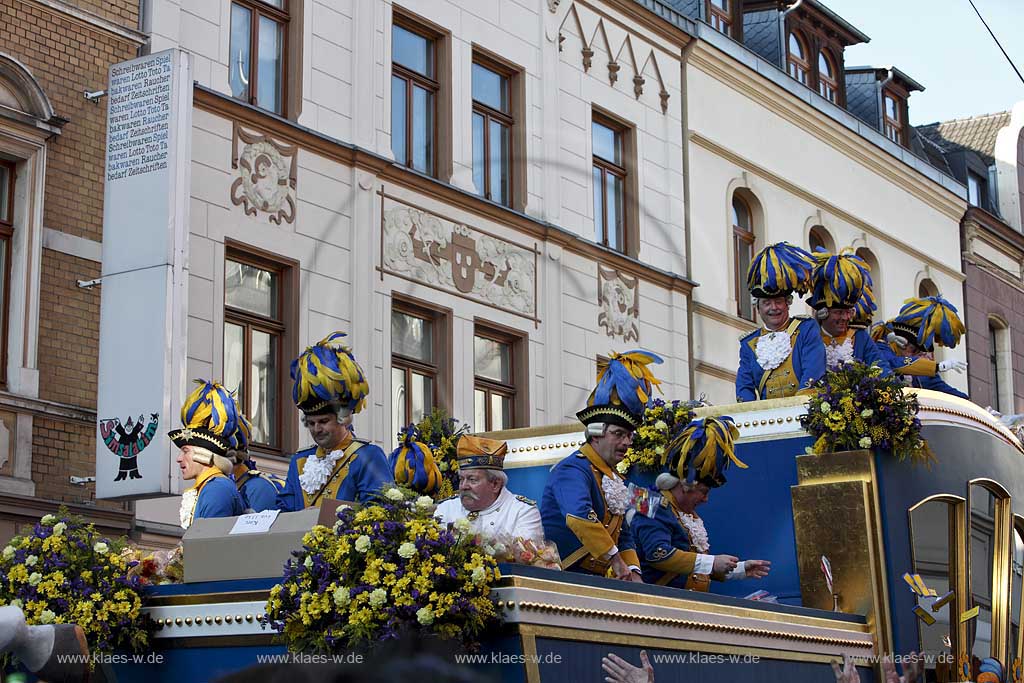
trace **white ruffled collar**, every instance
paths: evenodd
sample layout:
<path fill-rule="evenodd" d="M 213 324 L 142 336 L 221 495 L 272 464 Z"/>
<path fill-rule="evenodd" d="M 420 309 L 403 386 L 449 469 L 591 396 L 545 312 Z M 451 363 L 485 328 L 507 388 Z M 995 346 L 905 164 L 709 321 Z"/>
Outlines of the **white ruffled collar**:
<path fill-rule="evenodd" d="M 197 487 L 192 487 L 182 493 L 181 502 L 179 512 L 180 525 L 184 529 L 188 529 L 192 524 L 195 508 L 197 504 L 199 491 Z"/>
<path fill-rule="evenodd" d="M 335 450 L 324 456 L 317 454 L 306 459 L 302 472 L 299 476 L 299 480 L 302 490 L 309 494 L 317 493 L 327 482 L 331 476 L 337 463 L 345 454 L 344 449 Z"/>
<path fill-rule="evenodd" d="M 841 343 L 831 343 L 825 345 L 826 359 L 826 366 L 828 370 L 837 370 L 846 364 L 854 361 L 854 348 L 852 338 L 847 338 Z"/>
<path fill-rule="evenodd" d="M 702 519 L 696 515 L 677 511 L 677 516 L 682 524 L 687 530 L 691 546 L 699 553 L 707 554 L 710 548 L 709 540 L 706 528 Z"/>
<path fill-rule="evenodd" d="M 609 511 L 615 515 L 621 515 L 625 513 L 628 507 L 630 497 L 628 489 L 624 482 L 616 476 L 609 476 L 605 475 L 602 479 L 601 485 Z"/>
<path fill-rule="evenodd" d="M 764 333 L 759 336 L 754 349 L 758 364 L 766 371 L 774 370 L 782 364 L 790 355 L 792 351 L 789 333 L 785 330 Z"/>

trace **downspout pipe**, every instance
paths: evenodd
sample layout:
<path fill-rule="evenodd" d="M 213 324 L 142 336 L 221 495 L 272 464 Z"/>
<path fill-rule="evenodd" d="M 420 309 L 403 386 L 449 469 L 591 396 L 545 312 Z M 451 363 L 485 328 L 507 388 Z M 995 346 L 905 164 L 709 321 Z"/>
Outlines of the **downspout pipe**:
<path fill-rule="evenodd" d="M 688 117 L 688 105 L 689 95 L 687 73 L 688 60 L 699 39 L 693 36 L 683 49 L 681 55 L 680 69 L 681 111 L 681 127 L 683 183 L 684 221 L 685 274 L 688 279 L 693 280 L 692 261 L 692 248 L 691 193 L 689 124 Z M 691 399 L 695 398 L 694 336 L 693 295 L 691 290 L 687 307 L 687 334 L 689 359 L 688 366 L 688 374 L 690 394 Z"/>
<path fill-rule="evenodd" d="M 804 0 L 797 0 L 796 2 L 781 13 L 779 26 L 780 44 L 780 52 L 779 67 L 784 71 L 788 72 L 786 55 L 788 48 L 788 38 L 786 30 L 786 19 L 789 14 L 797 9 L 802 5 Z"/>

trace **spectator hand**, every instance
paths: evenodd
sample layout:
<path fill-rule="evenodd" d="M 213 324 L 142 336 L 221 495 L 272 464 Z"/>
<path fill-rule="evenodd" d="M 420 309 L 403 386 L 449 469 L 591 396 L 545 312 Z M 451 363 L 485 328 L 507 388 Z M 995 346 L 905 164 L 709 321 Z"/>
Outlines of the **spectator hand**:
<path fill-rule="evenodd" d="M 766 577 L 770 570 L 771 562 L 764 560 L 746 560 L 744 565 L 746 576 L 746 578 L 753 578 L 758 579 Z"/>
<path fill-rule="evenodd" d="M 640 651 L 641 667 L 636 667 L 616 655 L 611 653 L 602 659 L 602 668 L 607 675 L 604 680 L 608 683 L 654 683 L 654 671 L 649 661 L 646 651 Z"/>
<path fill-rule="evenodd" d="M 716 555 L 713 562 L 712 573 L 714 575 L 725 575 L 732 571 L 736 566 L 739 560 L 736 556 L 724 555 Z"/>
<path fill-rule="evenodd" d="M 848 655 L 844 655 L 844 667 L 840 669 L 839 664 L 834 660 L 831 661 L 831 666 L 835 676 L 836 683 L 860 683 L 860 677 L 852 660 Z"/>
<path fill-rule="evenodd" d="M 952 359 L 948 360 L 945 360 L 938 363 L 938 368 L 939 372 L 946 372 L 952 369 L 961 374 L 966 370 L 968 366 L 966 362 L 956 359 Z"/>

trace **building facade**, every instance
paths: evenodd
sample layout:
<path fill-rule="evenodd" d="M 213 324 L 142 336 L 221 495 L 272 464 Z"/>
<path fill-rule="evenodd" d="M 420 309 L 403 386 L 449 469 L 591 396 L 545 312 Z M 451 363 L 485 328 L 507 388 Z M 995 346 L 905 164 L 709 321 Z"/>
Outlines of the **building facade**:
<path fill-rule="evenodd" d="M 732 403 L 738 338 L 757 325 L 742 281 L 753 252 L 784 239 L 805 247 L 854 248 L 873 265 L 881 314 L 892 316 L 903 299 L 928 286 L 962 305 L 959 230 L 967 190 L 919 150 L 906 114 L 915 82 L 897 70 L 846 68 L 844 48 L 868 38 L 815 0 L 802 3 L 644 0 L 508 0 L 501 3 L 362 0 L 156 0 L 112 5 L 40 0 L 3 0 L 12 14 L 26 7 L 92 32 L 53 84 L 36 43 L 12 51 L 46 90 L 63 89 L 60 125 L 44 107 L 46 145 L 67 153 L 65 176 L 48 177 L 37 229 L 37 262 L 26 266 L 37 284 L 33 315 L 11 305 L 9 359 L 34 358 L 20 386 L 27 402 L 16 415 L 20 496 L 35 496 L 43 507 L 84 492 L 50 471 L 66 464 L 93 473 L 98 294 L 76 284 L 99 276 L 105 102 L 82 99 L 80 90 L 102 90 L 108 64 L 175 47 L 190 54 L 193 78 L 186 334 L 176 352 L 186 356 L 188 377 L 224 379 L 254 421 L 256 457 L 264 468 L 283 472 L 289 454 L 309 444 L 290 400 L 289 363 L 303 348 L 342 329 L 369 378 L 372 400 L 354 422 L 357 433 L 390 448 L 398 428 L 438 406 L 478 431 L 550 425 L 572 420 L 592 387 L 598 359 L 614 351 L 647 348 L 665 359 L 657 371 L 664 397 Z M 134 522 L 141 538 L 156 542 L 176 534 L 178 501 L 172 498 L 99 506 Z M 101 37 L 112 47 L 76 78 L 71 70 Z M 63 147 L 77 121 L 90 121 L 89 135 Z M 13 270 L 32 251 L 13 242 Z M 79 182 L 78 168 L 96 172 L 90 183 Z"/>
<path fill-rule="evenodd" d="M 969 206 L 960 223 L 963 253 L 964 295 L 970 397 L 977 403 L 1007 415 L 1024 413 L 1024 235 L 1022 228 L 1022 198 L 1024 194 L 1024 103 L 1018 103 L 1012 110 L 918 127 L 922 136 L 941 154 L 952 174 L 968 187 Z"/>
<path fill-rule="evenodd" d="M 21 526 L 63 505 L 97 523 L 107 533 L 125 534 L 132 526 L 131 504 L 96 501 L 93 484 L 95 442 L 99 290 L 77 285 L 100 277 L 106 106 L 83 97 L 83 92 L 104 90 L 109 65 L 135 57 L 147 38 L 139 31 L 139 4 L 133 0 L 54 2 L 4 0 L 0 4 L 0 268 L 2 298 L 0 352 L 0 539 L 9 538 Z"/>

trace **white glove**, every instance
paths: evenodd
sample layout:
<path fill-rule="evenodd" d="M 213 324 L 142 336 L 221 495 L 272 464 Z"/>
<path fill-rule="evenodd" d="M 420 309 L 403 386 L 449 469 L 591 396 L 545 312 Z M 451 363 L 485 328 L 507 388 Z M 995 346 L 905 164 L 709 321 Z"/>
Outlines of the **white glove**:
<path fill-rule="evenodd" d="M 938 372 L 946 372 L 952 369 L 962 374 L 968 367 L 966 362 L 956 359 L 952 359 L 948 360 L 945 360 L 938 363 Z"/>
<path fill-rule="evenodd" d="M 899 335 L 894 332 L 889 332 L 886 337 L 887 342 L 893 344 L 902 349 L 906 347 L 907 343 L 906 339 Z"/>

